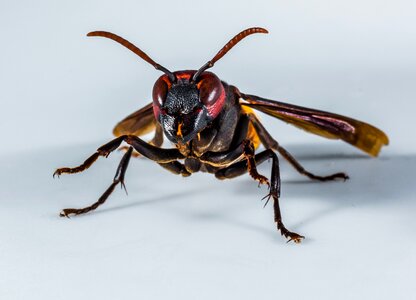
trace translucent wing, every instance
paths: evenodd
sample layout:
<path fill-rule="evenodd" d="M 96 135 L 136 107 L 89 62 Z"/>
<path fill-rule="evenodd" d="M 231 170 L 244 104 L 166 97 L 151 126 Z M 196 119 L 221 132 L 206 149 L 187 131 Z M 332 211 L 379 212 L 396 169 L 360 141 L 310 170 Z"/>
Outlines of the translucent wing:
<path fill-rule="evenodd" d="M 373 126 L 364 122 L 340 115 L 323 111 L 312 109 L 267 99 L 256 96 L 239 93 L 240 100 L 240 104 L 255 109 L 293 125 L 306 131 L 331 139 L 340 139 L 360 149 L 373 156 L 377 156 L 382 146 L 388 144 L 388 137 L 384 132 Z"/>
<path fill-rule="evenodd" d="M 156 120 L 153 113 L 153 107 L 151 102 L 149 104 L 128 116 L 117 124 L 113 130 L 113 134 L 118 137 L 119 136 L 128 134 L 132 135 L 141 136 L 146 134 L 154 130 L 156 126 Z"/>

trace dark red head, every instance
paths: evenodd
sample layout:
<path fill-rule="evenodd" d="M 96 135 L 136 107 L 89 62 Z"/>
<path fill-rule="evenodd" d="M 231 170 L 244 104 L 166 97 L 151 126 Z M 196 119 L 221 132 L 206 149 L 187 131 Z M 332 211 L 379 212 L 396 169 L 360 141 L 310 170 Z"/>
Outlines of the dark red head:
<path fill-rule="evenodd" d="M 123 45 L 159 70 L 165 72 L 156 82 L 153 89 L 153 105 L 155 117 L 161 124 L 168 139 L 174 143 L 186 143 L 190 141 L 214 119 L 218 116 L 222 109 L 225 102 L 226 95 L 222 84 L 219 78 L 215 74 L 205 71 L 210 68 L 241 40 L 247 36 L 256 33 L 267 33 L 266 29 L 255 27 L 244 30 L 235 36 L 209 61 L 198 70 L 182 71 L 172 72 L 155 62 L 145 53 L 140 49 L 128 41 L 110 32 L 100 31 L 90 32 L 87 36 L 100 36 L 109 38 Z"/>
<path fill-rule="evenodd" d="M 168 139 L 174 143 L 185 143 L 191 140 L 201 131 L 214 119 L 218 116 L 222 109 L 225 101 L 225 90 L 219 78 L 214 74 L 210 72 L 204 72 L 193 82 L 193 76 L 198 71 L 192 70 L 190 71 L 178 71 L 173 73 L 176 80 L 172 83 L 167 75 L 162 75 L 156 82 L 153 89 L 153 105 L 155 117 L 161 124 Z"/>

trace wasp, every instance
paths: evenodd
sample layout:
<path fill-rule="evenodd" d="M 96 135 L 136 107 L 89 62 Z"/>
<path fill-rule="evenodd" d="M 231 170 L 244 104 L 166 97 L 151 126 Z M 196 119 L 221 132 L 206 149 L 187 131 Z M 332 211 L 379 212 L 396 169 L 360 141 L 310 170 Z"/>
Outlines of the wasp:
<path fill-rule="evenodd" d="M 184 70 L 172 72 L 157 63 L 139 48 L 118 35 L 103 31 L 90 32 L 86 35 L 108 38 L 126 47 L 155 68 L 165 73 L 157 79 L 153 87 L 152 102 L 128 116 L 117 124 L 113 131 L 116 138 L 102 146 L 78 167 L 57 169 L 54 175 L 79 173 L 87 169 L 100 157 L 108 157 L 110 153 L 119 148 L 125 151 L 119 164 L 112 183 L 94 204 L 80 209 L 68 208 L 61 211 L 60 216 L 65 217 L 87 213 L 102 205 L 118 185 L 125 189 L 125 175 L 131 156 L 143 156 L 155 162 L 172 173 L 184 176 L 200 171 L 214 174 L 217 179 L 230 179 L 247 173 L 257 182 L 268 186 L 268 194 L 262 199 L 273 200 L 274 218 L 278 231 L 290 241 L 298 243 L 305 237 L 287 229 L 282 220 L 279 203 L 281 186 L 278 153 L 284 158 L 300 173 L 314 180 L 327 181 L 339 179 L 344 180 L 348 179 L 347 174 L 341 172 L 326 176 L 316 175 L 306 170 L 292 155 L 275 140 L 262 124 L 253 110 L 256 110 L 286 122 L 306 131 L 330 139 L 340 139 L 362 150 L 372 156 L 377 156 L 382 146 L 388 144 L 388 137 L 384 132 L 369 124 L 344 116 L 328 112 L 294 105 L 243 93 L 238 88 L 219 79 L 214 73 L 207 71 L 212 66 L 245 37 L 258 33 L 269 33 L 265 28 L 253 27 L 242 31 L 235 36 L 210 60 L 197 70 Z M 269 178 L 257 172 L 257 166 L 267 160 L 271 160 L 271 174 Z M 154 136 L 148 143 L 139 137 L 154 131 Z M 175 146 L 171 148 L 161 148 L 165 137 Z M 260 145 L 265 148 L 261 151 L 257 151 Z M 124 141 L 127 145 L 121 146 Z"/>

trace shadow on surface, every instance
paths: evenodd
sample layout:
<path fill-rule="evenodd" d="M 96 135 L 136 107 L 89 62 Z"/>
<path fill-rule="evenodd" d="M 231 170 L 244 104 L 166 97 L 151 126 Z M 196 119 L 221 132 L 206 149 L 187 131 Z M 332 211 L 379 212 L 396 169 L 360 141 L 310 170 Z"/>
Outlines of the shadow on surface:
<path fill-rule="evenodd" d="M 351 179 L 346 182 L 314 182 L 298 174 L 286 163 L 282 161 L 282 188 L 281 207 L 292 201 L 300 202 L 307 201 L 325 202 L 326 208 L 310 215 L 298 224 L 289 227 L 294 230 L 336 211 L 352 206 L 385 206 L 404 205 L 411 209 L 415 209 L 415 189 L 414 170 L 416 170 L 416 155 L 383 156 L 375 160 L 358 153 L 353 148 L 350 152 L 344 149 L 340 152 L 338 146 L 333 148 L 325 146 L 307 145 L 296 145 L 286 147 L 307 169 L 321 175 L 342 171 L 347 172 Z M 40 202 L 44 199 L 57 198 L 66 193 L 76 192 L 72 180 L 76 181 L 78 190 L 89 190 L 90 184 L 101 180 L 105 182 L 104 186 L 110 183 L 121 155 L 116 153 L 94 165 L 91 169 L 97 167 L 98 171 L 89 170 L 86 172 L 95 174 L 76 179 L 61 181 L 52 180 L 52 174 L 55 167 L 65 165 L 63 162 L 70 161 L 69 165 L 80 163 L 94 151 L 96 145 L 84 145 L 76 148 L 51 149 L 23 154 L 1 157 L 0 162 L 3 166 L 0 178 L 3 184 L 0 192 L 2 209 L 23 204 L 35 200 Z M 222 197 L 220 188 L 215 184 L 221 184 L 221 189 L 233 189 L 232 195 L 239 197 L 247 195 L 255 201 L 261 199 L 267 192 L 265 188 L 258 189 L 257 184 L 246 175 L 235 181 L 216 182 L 200 178 L 178 190 L 177 179 L 168 180 L 176 176 L 168 173 L 159 167 L 143 160 L 132 163 L 127 173 L 127 185 L 132 196 L 127 204 L 117 204 L 117 206 L 100 208 L 96 213 L 103 213 L 143 205 L 174 201 L 198 201 L 199 194 L 211 192 L 212 197 Z M 254 225 L 244 224 L 232 217 L 235 207 L 225 206 L 203 214 L 194 213 L 201 219 L 218 219 L 249 230 L 262 231 L 264 229 Z M 147 192 L 146 197 L 139 196 L 142 188 L 157 190 L 162 188 L 163 193 Z M 265 162 L 259 171 L 269 177 L 270 171 L 270 163 Z M 94 188 L 94 192 L 98 197 L 101 191 Z M 196 176 L 212 176 L 207 173 Z M 196 183 L 204 186 L 191 186 Z"/>
<path fill-rule="evenodd" d="M 310 215 L 291 228 L 302 226 L 348 207 L 361 207 L 370 206 L 374 208 L 403 205 L 412 210 L 416 208 L 416 190 L 414 176 L 414 170 L 416 170 L 416 155 L 381 156 L 380 158 L 372 158 L 359 154 L 337 154 L 325 155 L 330 149 L 324 147 L 321 152 L 318 146 L 300 146 L 288 147 L 301 164 L 308 170 L 318 175 L 327 175 L 341 171 L 347 173 L 351 178 L 345 182 L 341 181 L 323 182 L 312 181 L 297 173 L 291 166 L 283 162 L 282 182 L 281 207 L 286 203 L 292 201 L 302 202 L 307 201 L 313 201 L 324 202 L 326 208 Z M 260 198 L 259 191 L 249 184 L 250 179 L 246 179 L 244 184 L 235 191 L 238 194 L 251 194 L 255 197 Z M 270 163 L 265 163 L 261 168 L 262 174 L 270 175 Z"/>

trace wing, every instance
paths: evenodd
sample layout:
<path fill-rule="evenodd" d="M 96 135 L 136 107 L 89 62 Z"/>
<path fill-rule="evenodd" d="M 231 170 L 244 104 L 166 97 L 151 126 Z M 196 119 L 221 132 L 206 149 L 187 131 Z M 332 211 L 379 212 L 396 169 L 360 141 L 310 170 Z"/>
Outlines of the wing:
<path fill-rule="evenodd" d="M 128 116 L 117 124 L 113 130 L 113 134 L 118 137 L 122 135 L 129 134 L 133 135 L 140 136 L 144 135 L 154 130 L 156 126 L 156 120 L 153 113 L 153 109 L 152 102 L 144 107 L 135 112 Z"/>
<path fill-rule="evenodd" d="M 377 156 L 382 146 L 388 144 L 388 137 L 384 132 L 373 126 L 364 122 L 360 121 L 344 116 L 336 114 L 289 104 L 281 102 L 265 99 L 257 96 L 244 94 L 240 92 L 238 96 L 240 97 L 240 104 L 255 109 L 293 125 L 306 131 L 331 139 L 340 139 L 356 147 L 373 156 Z"/>

